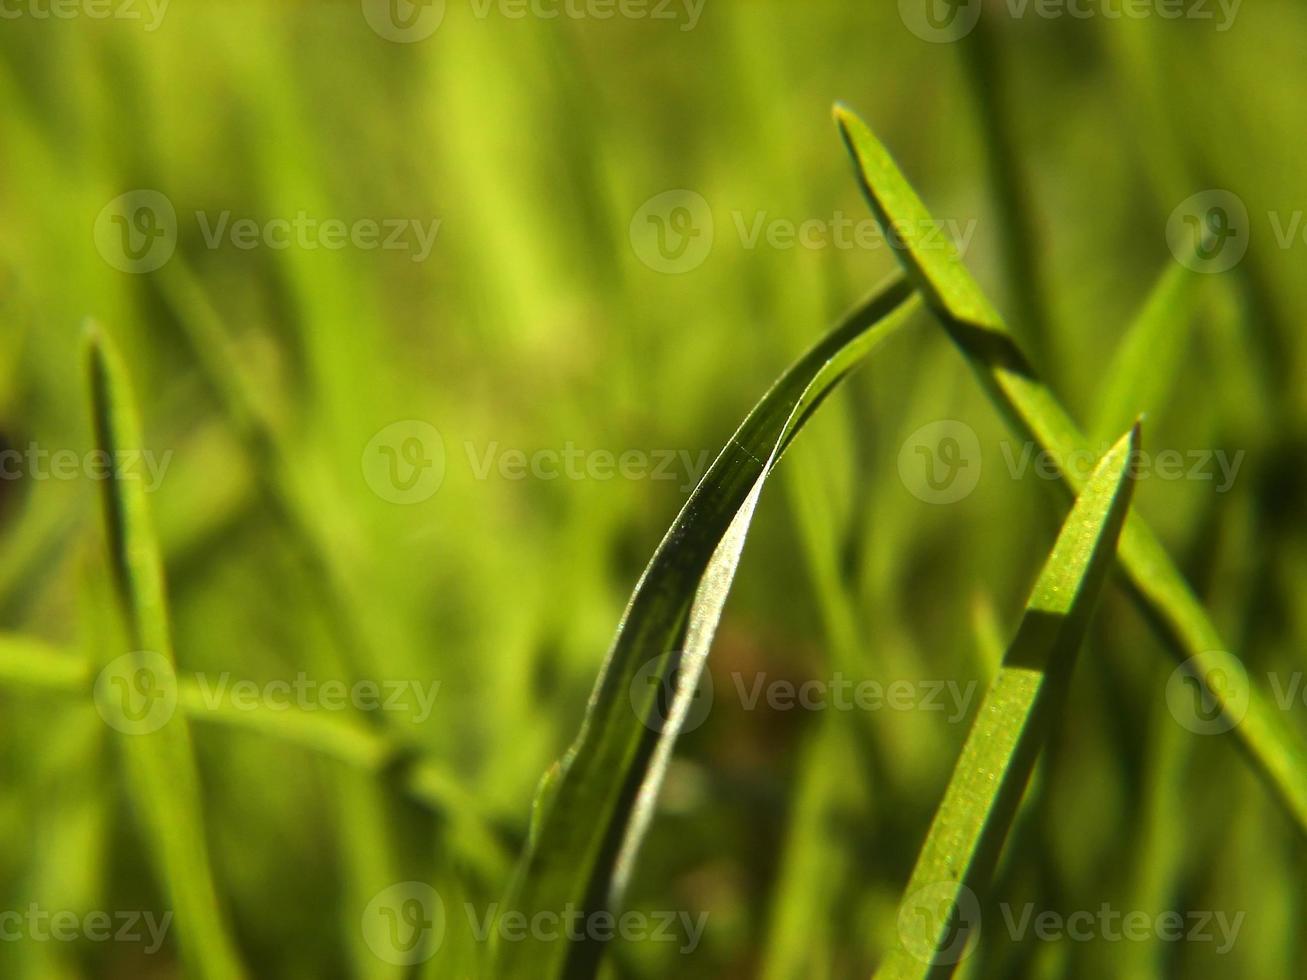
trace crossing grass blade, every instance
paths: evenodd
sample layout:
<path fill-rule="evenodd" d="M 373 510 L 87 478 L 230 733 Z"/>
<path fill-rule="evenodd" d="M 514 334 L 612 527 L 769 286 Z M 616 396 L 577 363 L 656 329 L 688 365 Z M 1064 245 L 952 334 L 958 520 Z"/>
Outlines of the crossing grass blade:
<path fill-rule="evenodd" d="M 892 950 L 876 976 L 882 980 L 948 977 L 966 954 L 978 909 L 1036 761 L 1068 687 L 1076 655 L 1111 563 L 1133 490 L 1132 463 L 1138 443 L 1138 426 L 1121 438 L 1099 464 L 1068 516 L 1029 598 L 1022 621 L 973 724 L 906 889 L 899 915 L 900 944 Z"/>
<path fill-rule="evenodd" d="M 180 712 L 167 719 L 156 730 L 126 731 L 120 740 L 136 808 L 143 825 L 147 846 L 175 915 L 178 944 L 188 975 L 209 978 L 230 978 L 244 976 L 235 945 L 228 932 L 210 866 L 203 824 L 200 787 L 188 721 Z M 174 672 L 177 664 L 172 646 L 162 562 L 155 538 L 146 493 L 142 482 L 117 476 L 101 481 L 105 529 L 113 580 L 132 656 L 137 658 L 136 679 L 145 671 L 150 683 L 161 689 L 174 682 L 142 659 L 142 652 L 160 656 Z M 107 335 L 93 324 L 87 332 L 93 424 L 97 448 L 109 460 L 121 459 L 124 451 L 140 451 L 143 444 L 138 414 L 123 361 Z"/>
<path fill-rule="evenodd" d="M 1072 463 L 1092 452 L 1087 441 L 1051 391 L 1037 376 L 999 315 L 961 261 L 954 247 L 942 236 L 930 235 L 931 216 L 881 143 L 861 119 L 840 105 L 834 112 L 873 214 L 886 233 L 907 276 L 972 366 L 981 383 L 1019 437 L 1032 440 L 1058 464 L 1064 485 L 1073 493 L 1081 491 L 1084 478 Z M 1244 753 L 1302 831 L 1307 834 L 1307 752 L 1261 691 L 1253 686 L 1219 683 L 1220 679 L 1247 676 L 1163 546 L 1137 512 L 1130 513 L 1119 546 L 1119 562 L 1133 594 L 1174 652 L 1229 724 Z"/>
<path fill-rule="evenodd" d="M 782 376 L 746 418 L 683 507 L 637 584 L 600 674 L 579 735 L 542 790 L 535 827 L 505 910 L 532 915 L 576 910 L 585 916 L 617 908 L 654 808 L 673 744 L 689 710 L 761 490 L 769 472 L 821 401 L 864 356 L 902 326 L 919 305 L 908 283 L 898 276 L 881 287 Z M 558 941 L 531 938 L 499 945 L 497 976 L 576 979 L 595 975 L 603 946 L 596 940 Z"/>

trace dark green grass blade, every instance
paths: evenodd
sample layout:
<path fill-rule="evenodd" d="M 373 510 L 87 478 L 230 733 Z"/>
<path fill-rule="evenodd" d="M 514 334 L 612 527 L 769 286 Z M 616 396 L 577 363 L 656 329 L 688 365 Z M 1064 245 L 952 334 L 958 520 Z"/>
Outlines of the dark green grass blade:
<path fill-rule="evenodd" d="M 1078 493 L 1084 477 L 1065 463 L 1090 453 L 1089 444 L 1049 389 L 1034 373 L 1000 317 L 962 263 L 951 244 L 926 235 L 931 216 L 879 141 L 862 121 L 841 106 L 836 108 L 836 117 L 875 217 L 882 226 L 896 229 L 892 241 L 909 278 L 971 364 L 981 382 L 1019 436 L 1031 439 L 1060 464 L 1064 485 Z M 1233 725 L 1231 730 L 1251 762 L 1302 829 L 1307 832 L 1307 752 L 1259 689 L 1209 683 L 1210 677 L 1243 677 L 1242 665 L 1229 651 L 1205 610 L 1151 529 L 1135 511 L 1127 519 L 1119 549 L 1119 564 L 1150 621 L 1159 627 L 1178 659 L 1189 662 L 1192 674 Z"/>
<path fill-rule="evenodd" d="M 590 914 L 617 907 L 653 808 L 675 737 L 692 700 L 758 497 L 768 473 L 808 417 L 838 381 L 874 347 L 902 325 L 918 304 L 908 284 L 898 277 L 879 290 L 795 364 L 753 409 L 690 497 L 651 560 L 633 594 L 590 701 L 582 729 L 538 803 L 539 818 L 507 908 L 531 916 L 541 912 L 562 913 L 572 907 Z M 501 977 L 590 977 L 598 967 L 600 943 L 529 940 L 502 943 L 498 952 Z M 653 662 L 652 682 L 641 685 L 639 674 Z"/>
<path fill-rule="evenodd" d="M 1019 629 L 980 708 L 908 884 L 899 916 L 900 941 L 876 975 L 887 980 L 949 976 L 965 953 L 979 896 L 983 896 L 1056 711 L 1064 700 L 1076 655 L 1112 559 L 1133 489 L 1131 462 L 1139 440 L 1137 427 L 1120 439 L 1097 467 L 1069 515 L 1030 596 Z"/>
<path fill-rule="evenodd" d="M 156 730 L 123 734 L 121 739 L 135 808 L 143 820 L 147 846 L 175 914 L 177 941 L 189 976 L 224 978 L 243 976 L 235 945 L 229 936 L 217 896 L 205 841 L 199 781 L 186 716 L 177 713 Z M 143 483 L 115 478 L 101 481 L 106 535 L 112 574 L 132 652 L 145 651 L 161 656 L 175 669 L 162 565 Z M 123 362 L 106 336 L 94 326 L 88 330 L 90 384 L 96 445 L 113 460 L 123 451 L 142 449 L 141 428 Z"/>

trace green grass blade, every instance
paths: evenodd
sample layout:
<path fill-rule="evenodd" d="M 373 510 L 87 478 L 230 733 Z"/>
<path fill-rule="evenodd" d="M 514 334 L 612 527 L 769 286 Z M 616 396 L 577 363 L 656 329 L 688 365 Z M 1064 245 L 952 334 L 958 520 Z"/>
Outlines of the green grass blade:
<path fill-rule="evenodd" d="M 349 718 L 290 706 L 234 705 L 229 695 L 209 692 L 193 677 L 181 671 L 176 675 L 177 709 L 194 723 L 219 725 L 265 736 L 379 777 L 396 764 L 404 766 L 403 786 L 412 799 L 430 808 L 468 842 L 466 857 L 486 881 L 500 880 L 510 871 L 510 857 L 481 804 L 462 782 L 437 763 L 422 758 L 410 759 L 410 749 L 374 726 Z M 95 678 L 88 659 L 26 635 L 0 632 L 0 684 L 10 688 L 74 697 L 85 694 Z"/>
<path fill-rule="evenodd" d="M 957 45 L 975 107 L 986 161 L 985 167 L 1000 229 L 999 244 L 1004 273 L 1015 313 L 1014 320 L 1042 364 L 1056 361 L 1046 299 L 1042 286 L 1041 250 L 1031 192 L 1032 185 L 1017 148 L 1016 125 L 1010 99 L 1011 88 L 994 16 L 981 15 L 970 34 Z"/>
<path fill-rule="evenodd" d="M 1000 317 L 962 263 L 952 244 L 930 235 L 931 217 L 884 147 L 861 120 L 843 107 L 836 107 L 836 117 L 871 209 L 882 227 L 895 230 L 891 240 L 910 280 L 919 288 L 926 303 L 967 358 L 981 382 L 1020 437 L 1031 439 L 1058 463 L 1065 486 L 1079 493 L 1084 478 L 1070 462 L 1091 453 L 1089 444 L 1050 390 L 1035 374 Z M 1243 671 L 1167 552 L 1137 512 L 1131 512 L 1122 535 L 1118 561 L 1150 621 L 1159 626 L 1179 660 L 1187 660 L 1206 693 L 1233 724 L 1231 730 L 1251 762 L 1302 829 L 1307 833 L 1307 752 L 1259 689 L 1210 683 L 1211 677 L 1242 677 Z M 1247 694 L 1246 710 L 1239 702 Z"/>
<path fill-rule="evenodd" d="M 1176 379 L 1187 339 L 1186 328 L 1193 319 L 1201 276 L 1182 263 L 1168 264 L 1120 342 L 1107 371 L 1096 403 L 1091 433 L 1096 440 L 1108 438 L 1142 414 L 1156 412 L 1162 407 Z"/>
<path fill-rule="evenodd" d="M 1098 465 L 1068 517 L 1030 596 L 1019 629 L 980 708 L 908 884 L 899 916 L 900 941 L 876 975 L 887 980 L 949 976 L 964 954 L 973 928 L 977 893 L 984 893 L 1054 716 L 1065 697 L 1075 658 L 1112 559 L 1133 489 L 1132 461 L 1138 442 L 1138 427 L 1123 436 Z"/>
<path fill-rule="evenodd" d="M 121 740 L 136 806 L 146 828 L 147 845 L 175 914 L 179 946 L 189 976 L 225 978 L 244 976 L 233 939 L 229 936 L 216 891 L 205 840 L 200 789 L 186 716 L 177 714 L 156 730 L 126 733 Z M 132 651 L 145 651 L 160 656 L 175 669 L 162 565 L 142 482 L 115 478 L 102 481 L 104 518 L 112 575 Z M 110 459 L 142 448 L 141 429 L 125 366 L 108 338 L 94 326 L 88 332 L 90 384 L 96 445 Z"/>
<path fill-rule="evenodd" d="M 688 500 L 650 562 L 632 596 L 593 693 L 581 731 L 551 783 L 507 909 L 528 915 L 577 909 L 586 916 L 617 907 L 653 809 L 675 738 L 689 709 L 761 489 L 773 465 L 823 398 L 868 352 L 898 329 L 918 306 L 906 281 L 896 278 L 877 291 L 783 375 L 747 417 Z M 601 943 L 529 940 L 502 943 L 498 952 L 501 977 L 573 978 L 594 975 L 602 949 Z M 649 684 L 641 684 L 643 674 L 653 669 Z"/>

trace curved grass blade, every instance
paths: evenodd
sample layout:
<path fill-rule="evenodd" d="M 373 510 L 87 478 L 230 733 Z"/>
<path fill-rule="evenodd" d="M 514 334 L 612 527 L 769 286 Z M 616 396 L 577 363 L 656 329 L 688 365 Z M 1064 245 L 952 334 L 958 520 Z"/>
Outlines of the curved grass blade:
<path fill-rule="evenodd" d="M 752 515 L 769 471 L 825 396 L 868 352 L 898 329 L 918 306 L 909 284 L 897 277 L 878 290 L 783 375 L 746 418 L 683 507 L 639 580 L 600 674 L 579 735 L 541 795 L 537 820 L 506 910 L 525 914 L 578 912 L 586 917 L 618 907 L 643 834 L 651 817 L 673 744 L 694 698 L 708 649 L 732 580 Z M 499 977 L 586 978 L 596 971 L 603 944 L 592 938 L 551 941 L 531 937 L 520 942 L 502 942 L 498 950 Z"/>
<path fill-rule="evenodd" d="M 218 900 L 205 841 L 199 782 L 187 718 L 181 714 L 173 716 L 155 730 L 126 731 L 120 740 L 136 805 L 144 824 L 147 848 L 156 862 L 158 875 L 175 913 L 180 951 L 189 976 L 231 978 L 245 975 Z M 104 517 L 112 576 L 132 652 L 138 663 L 136 680 L 144 670 L 154 686 L 164 685 L 169 678 L 160 678 L 154 661 L 142 657 L 160 657 L 172 671 L 175 667 L 162 564 L 154 534 L 145 490 L 141 482 L 115 477 L 101 482 Z M 139 451 L 142 445 L 139 419 L 123 362 L 106 335 L 93 326 L 88 329 L 89 373 L 96 447 L 111 460 L 120 459 L 122 451 Z"/>
<path fill-rule="evenodd" d="M 1133 489 L 1133 461 L 1138 442 L 1137 426 L 1120 439 L 1099 464 L 1067 518 L 1029 598 L 1020 626 L 980 707 L 906 889 L 898 920 L 900 941 L 876 974 L 884 980 L 949 977 L 966 952 L 985 891 L 1054 717 L 1064 701 L 1076 655 L 1111 563 Z"/>
<path fill-rule="evenodd" d="M 1019 437 L 1032 440 L 1058 463 L 1065 487 L 1078 493 L 1085 479 L 1072 463 L 1091 452 L 1089 444 L 1049 388 L 1036 376 L 1002 320 L 961 261 L 951 243 L 929 234 L 931 217 L 890 156 L 863 121 L 840 105 L 834 112 L 871 209 L 892 243 L 907 275 L 975 371 L 981 383 Z M 1143 610 L 1202 689 L 1207 704 L 1215 705 L 1249 760 L 1303 832 L 1307 834 L 1307 755 L 1300 741 L 1257 687 L 1220 683 L 1220 679 L 1246 676 L 1238 658 L 1232 655 L 1204 609 L 1154 533 L 1137 512 L 1129 514 L 1119 548 L 1119 564 Z"/>

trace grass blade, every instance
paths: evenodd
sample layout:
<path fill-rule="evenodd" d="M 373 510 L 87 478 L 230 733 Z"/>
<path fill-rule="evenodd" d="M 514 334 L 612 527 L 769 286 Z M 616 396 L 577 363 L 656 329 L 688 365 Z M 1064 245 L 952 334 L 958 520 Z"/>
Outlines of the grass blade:
<path fill-rule="evenodd" d="M 184 671 L 176 675 L 177 709 L 193 723 L 217 725 L 266 736 L 287 745 L 292 745 L 378 777 L 397 766 L 403 766 L 402 785 L 410 797 L 448 821 L 455 836 L 461 835 L 469 842 L 466 855 L 486 880 L 499 880 L 508 873 L 511 859 L 493 824 L 494 814 L 484 812 L 481 802 L 440 764 L 424 758 L 414 758 L 412 748 L 363 722 L 288 705 L 280 707 L 235 705 L 227 692 L 214 693 Z M 17 689 L 75 697 L 83 695 L 94 680 L 94 672 L 88 659 L 26 635 L 0 632 L 0 684 Z"/>
<path fill-rule="evenodd" d="M 1016 126 L 1009 96 L 1011 88 L 1000 37 L 994 26 L 995 17 L 982 15 L 973 29 L 958 46 L 969 89 L 975 105 L 989 183 L 1000 228 L 1000 256 L 1015 313 L 1014 319 L 1037 358 L 1047 365 L 1056 361 L 1047 303 L 1042 286 L 1041 250 L 1029 175 L 1025 171 L 1017 145 Z"/>
<path fill-rule="evenodd" d="M 1057 462 L 1065 485 L 1073 492 L 1080 492 L 1084 478 L 1070 462 L 1091 451 L 1087 441 L 1048 387 L 1036 375 L 1000 317 L 962 263 L 951 243 L 928 235 L 931 217 L 884 147 L 861 120 L 841 106 L 835 115 L 874 215 L 883 228 L 894 230 L 892 245 L 910 280 L 971 364 L 983 386 L 1020 437 L 1031 439 Z M 1119 548 L 1119 563 L 1150 621 L 1159 626 L 1177 658 L 1187 662 L 1206 694 L 1232 724 L 1231 730 L 1251 762 L 1300 827 L 1307 833 L 1307 752 L 1259 689 L 1211 683 L 1212 678 L 1244 676 L 1243 668 L 1224 643 L 1211 620 L 1158 539 L 1137 512 L 1129 514 Z"/>
<path fill-rule="evenodd" d="M 1107 371 L 1097 400 L 1091 432 L 1096 439 L 1108 437 L 1141 414 L 1158 411 L 1165 402 L 1178 374 L 1178 365 L 1182 362 L 1187 335 L 1185 331 L 1195 312 L 1200 276 L 1186 265 L 1177 262 L 1170 265 L 1158 280 L 1120 342 Z"/>
<path fill-rule="evenodd" d="M 175 912 L 180 950 L 189 976 L 220 978 L 241 977 L 244 973 L 218 901 L 204 835 L 200 789 L 188 723 L 184 715 L 174 715 L 154 731 L 126 732 L 121 739 L 136 805 L 146 827 L 147 847 L 157 863 L 157 871 Z M 142 652 L 162 659 L 175 671 L 162 565 L 143 484 L 125 477 L 102 480 L 104 517 L 112 575 L 133 655 L 141 663 Z M 94 430 L 98 449 L 111 461 L 142 448 L 141 431 L 124 364 L 107 336 L 93 326 L 87 334 Z M 164 680 L 154 675 L 155 685 Z"/>
<path fill-rule="evenodd" d="M 987 885 L 1054 716 L 1065 695 L 1075 658 L 1112 559 L 1133 489 L 1132 462 L 1138 441 L 1138 427 L 1123 436 L 1102 460 L 1069 515 L 1030 596 L 1019 629 L 980 708 L 908 884 L 899 919 L 901 941 L 876 974 L 885 980 L 949 976 L 964 953 L 973 923 L 964 909 Z M 929 914 L 947 908 L 950 914 Z"/>
<path fill-rule="evenodd" d="M 880 289 L 785 373 L 750 413 L 690 497 L 651 560 L 633 594 L 595 688 L 582 728 L 550 783 L 508 909 L 528 915 L 574 909 L 587 916 L 617 907 L 657 796 L 674 741 L 692 700 L 758 498 L 769 471 L 818 404 L 860 359 L 902 325 L 917 304 L 906 281 L 896 278 Z M 530 939 L 500 945 L 498 976 L 585 978 L 596 971 L 603 944 L 592 940 L 570 942 Z M 650 684 L 639 684 L 651 668 Z"/>

